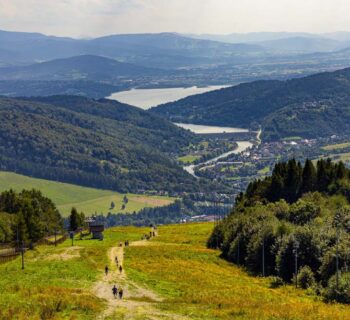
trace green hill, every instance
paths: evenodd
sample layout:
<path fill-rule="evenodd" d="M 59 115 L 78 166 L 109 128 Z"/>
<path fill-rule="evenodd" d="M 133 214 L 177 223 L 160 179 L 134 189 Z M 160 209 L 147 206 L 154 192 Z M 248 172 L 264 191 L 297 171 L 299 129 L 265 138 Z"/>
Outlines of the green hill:
<path fill-rule="evenodd" d="M 350 68 L 333 72 L 322 73 L 302 78 L 283 81 L 257 81 L 189 97 L 181 100 L 163 105 L 152 109 L 154 113 L 162 114 L 174 122 L 240 127 L 256 127 L 259 123 L 263 129 L 262 139 L 273 140 L 291 136 L 312 137 L 328 136 L 334 134 L 341 134 L 350 129 L 350 111 L 348 102 L 350 97 Z"/>
<path fill-rule="evenodd" d="M 140 236 L 149 232 L 149 228 L 121 227 L 106 230 L 104 241 L 81 240 L 76 239 L 72 248 L 70 240 L 57 246 L 39 246 L 25 253 L 25 271 L 20 271 L 21 263 L 20 258 L 0 266 L 1 277 L 0 282 L 0 319 L 73 319 L 95 319 L 99 317 L 107 319 L 194 319 L 240 319 L 245 320 L 298 319 L 311 320 L 328 319 L 343 320 L 349 318 L 348 307 L 338 304 L 326 304 L 315 295 L 288 285 L 277 288 L 271 288 L 272 278 L 254 278 L 241 269 L 223 260 L 217 250 L 207 249 L 205 245 L 207 238 L 213 227 L 212 223 L 163 226 L 158 227 L 158 237 L 151 240 L 140 241 Z M 114 298 L 111 290 L 114 284 L 123 288 L 124 296 L 122 300 Z M 120 276 L 114 261 L 115 256 L 123 263 L 124 271 Z M 130 240 L 130 246 L 126 248 L 115 247 L 118 242 L 126 240 Z M 104 268 L 107 264 L 110 269 L 108 276 L 104 276 Z"/>
<path fill-rule="evenodd" d="M 194 135 L 157 116 L 131 106 L 108 100 L 96 100 L 73 96 L 55 96 L 52 97 L 22 100 L 18 99 L 0 98 L 0 163 L 2 170 L 12 171 L 36 177 L 122 192 L 141 192 L 145 190 L 164 190 L 172 192 L 196 189 L 196 180 L 187 173 L 172 159 L 182 147 L 186 146 L 195 139 Z"/>
<path fill-rule="evenodd" d="M 33 178 L 9 172 L 0 172 L 0 192 L 10 189 L 20 192 L 24 189 L 30 190 L 34 188 L 41 191 L 43 195 L 51 199 L 57 206 L 63 216 L 68 216 L 72 207 L 76 207 L 78 211 L 82 211 L 87 215 L 91 215 L 95 213 L 107 214 L 109 212 L 118 212 L 129 213 L 136 212 L 146 207 L 153 207 L 166 205 L 171 203 L 175 200 L 173 198 L 153 196 L 130 194 L 123 194 L 107 190 L 102 190 L 53 181 Z M 124 195 L 126 195 L 128 199 L 125 209 L 121 209 L 123 202 Z M 110 202 L 114 202 L 115 206 L 112 210 Z"/>

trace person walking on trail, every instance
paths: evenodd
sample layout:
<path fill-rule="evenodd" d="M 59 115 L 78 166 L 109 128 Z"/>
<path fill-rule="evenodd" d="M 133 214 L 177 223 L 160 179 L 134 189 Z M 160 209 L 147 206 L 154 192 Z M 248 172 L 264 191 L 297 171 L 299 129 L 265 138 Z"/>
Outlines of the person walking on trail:
<path fill-rule="evenodd" d="M 109 269 L 107 265 L 105 268 L 105 274 L 107 277 L 109 270 Z"/>
<path fill-rule="evenodd" d="M 118 290 L 115 284 L 112 289 L 112 291 L 114 298 L 116 298 L 118 293 Z"/>
<path fill-rule="evenodd" d="M 116 256 L 115 258 L 115 262 L 118 267 L 118 257 Z"/>
<path fill-rule="evenodd" d="M 121 286 L 119 289 L 119 299 L 122 299 L 123 297 L 123 290 Z"/>
<path fill-rule="evenodd" d="M 119 268 L 120 275 L 121 274 L 123 270 L 122 265 L 120 265 Z"/>

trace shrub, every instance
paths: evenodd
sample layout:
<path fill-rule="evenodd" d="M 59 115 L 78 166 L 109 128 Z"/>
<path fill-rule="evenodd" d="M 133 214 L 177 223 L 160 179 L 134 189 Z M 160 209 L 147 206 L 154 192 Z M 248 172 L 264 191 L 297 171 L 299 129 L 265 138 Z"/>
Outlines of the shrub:
<path fill-rule="evenodd" d="M 277 288 L 283 285 L 284 285 L 283 279 L 277 276 L 273 276 L 275 277 L 271 277 L 270 288 Z"/>
<path fill-rule="evenodd" d="M 301 268 L 298 275 L 298 279 L 297 279 L 299 287 L 304 288 L 302 289 L 307 289 L 315 285 L 315 279 L 314 274 L 309 266 L 305 266 Z"/>
<path fill-rule="evenodd" d="M 338 288 L 337 290 L 336 279 L 336 275 L 333 275 L 330 279 L 328 283 L 328 285 L 324 292 L 324 296 L 327 302 L 335 301 L 348 304 L 350 303 L 350 273 L 345 273 L 341 275 L 339 275 L 339 283 Z"/>

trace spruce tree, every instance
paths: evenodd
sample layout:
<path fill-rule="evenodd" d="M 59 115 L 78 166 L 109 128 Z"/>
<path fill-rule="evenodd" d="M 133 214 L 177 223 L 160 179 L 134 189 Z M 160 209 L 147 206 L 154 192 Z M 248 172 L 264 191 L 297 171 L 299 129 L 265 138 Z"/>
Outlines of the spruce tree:
<path fill-rule="evenodd" d="M 300 190 L 300 195 L 305 194 L 303 193 L 311 192 L 315 191 L 316 187 L 317 178 L 315 166 L 313 164 L 311 160 L 307 159 L 304 166 L 302 174 L 302 184 Z"/>
<path fill-rule="evenodd" d="M 70 224 L 70 230 L 72 231 L 76 231 L 78 229 L 79 225 L 79 215 L 76 208 L 74 206 L 71 211 L 70 220 L 69 218 Z"/>

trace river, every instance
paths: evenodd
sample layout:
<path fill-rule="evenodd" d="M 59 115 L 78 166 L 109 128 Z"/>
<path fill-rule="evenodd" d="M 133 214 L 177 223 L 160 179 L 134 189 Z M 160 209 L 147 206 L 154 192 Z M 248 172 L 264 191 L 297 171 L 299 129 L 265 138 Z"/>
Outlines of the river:
<path fill-rule="evenodd" d="M 244 151 L 253 146 L 252 142 L 246 141 L 237 141 L 237 145 L 239 145 L 235 149 L 220 155 L 216 157 L 206 161 L 205 162 L 194 165 L 189 165 L 184 167 L 184 171 L 185 170 L 192 175 L 196 177 L 195 173 L 195 169 L 200 166 L 205 165 L 213 165 L 221 159 L 225 158 L 230 155 L 233 154 L 238 154 Z"/>

